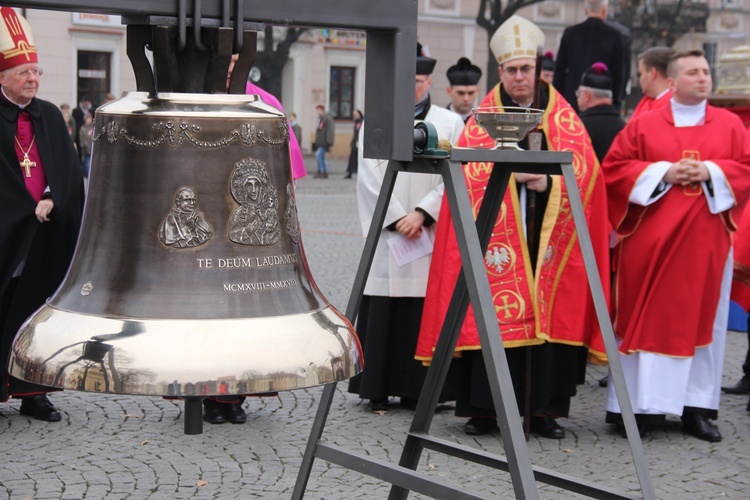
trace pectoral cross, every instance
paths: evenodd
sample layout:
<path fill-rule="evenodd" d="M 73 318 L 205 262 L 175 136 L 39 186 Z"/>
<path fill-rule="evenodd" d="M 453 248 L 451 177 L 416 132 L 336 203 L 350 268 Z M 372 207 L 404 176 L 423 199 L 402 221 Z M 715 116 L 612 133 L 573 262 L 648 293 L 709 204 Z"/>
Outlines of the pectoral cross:
<path fill-rule="evenodd" d="M 32 167 L 36 167 L 36 162 L 30 160 L 28 154 L 25 153 L 24 156 L 23 160 L 19 163 L 21 167 L 21 168 L 25 170 L 25 175 L 28 179 L 29 178 L 31 177 L 31 173 L 30 168 Z"/>

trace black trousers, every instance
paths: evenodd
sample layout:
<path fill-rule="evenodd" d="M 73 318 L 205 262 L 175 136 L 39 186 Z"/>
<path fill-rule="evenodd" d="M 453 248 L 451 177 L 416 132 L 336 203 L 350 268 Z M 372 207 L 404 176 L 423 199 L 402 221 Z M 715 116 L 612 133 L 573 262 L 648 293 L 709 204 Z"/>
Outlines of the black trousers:
<path fill-rule="evenodd" d="M 587 349 L 582 347 L 551 343 L 546 343 L 536 346 L 508 348 L 504 350 L 509 366 L 512 384 L 519 411 L 523 415 L 527 382 L 527 367 L 530 386 L 530 414 L 539 416 L 568 417 L 571 397 L 576 394 L 576 386 L 584 382 L 587 356 Z M 495 411 L 482 350 L 462 352 L 464 363 L 457 365 L 460 376 L 460 385 L 456 405 L 456 416 L 473 417 L 495 416 Z"/>

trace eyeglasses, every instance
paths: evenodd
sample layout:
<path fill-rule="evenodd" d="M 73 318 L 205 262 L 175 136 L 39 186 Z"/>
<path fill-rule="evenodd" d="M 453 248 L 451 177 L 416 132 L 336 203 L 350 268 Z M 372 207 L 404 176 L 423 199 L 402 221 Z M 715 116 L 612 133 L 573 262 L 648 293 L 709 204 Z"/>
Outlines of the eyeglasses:
<path fill-rule="evenodd" d="M 535 67 L 531 65 L 525 65 L 519 68 L 512 66 L 503 68 L 503 71 L 508 73 L 511 76 L 516 76 L 519 71 L 524 75 L 528 75 L 532 73 L 535 69 Z"/>
<path fill-rule="evenodd" d="M 41 77 L 44 73 L 43 68 L 28 68 L 30 69 L 20 70 L 13 73 L 19 78 L 27 79 L 33 75 L 33 76 L 37 77 Z"/>

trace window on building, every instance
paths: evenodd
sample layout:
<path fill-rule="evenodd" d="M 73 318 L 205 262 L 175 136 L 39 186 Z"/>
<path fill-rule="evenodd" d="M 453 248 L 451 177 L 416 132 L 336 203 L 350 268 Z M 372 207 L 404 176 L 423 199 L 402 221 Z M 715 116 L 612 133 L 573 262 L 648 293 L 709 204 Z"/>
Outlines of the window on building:
<path fill-rule="evenodd" d="M 88 95 L 94 109 L 106 101 L 106 96 L 111 90 L 111 53 L 107 52 L 83 51 L 78 51 L 77 62 L 77 94 L 78 100 L 84 94 Z"/>
<path fill-rule="evenodd" d="M 354 95 L 355 67 L 333 66 L 330 69 L 330 90 L 329 94 L 330 112 L 333 117 L 339 119 L 352 119 L 354 107 Z"/>

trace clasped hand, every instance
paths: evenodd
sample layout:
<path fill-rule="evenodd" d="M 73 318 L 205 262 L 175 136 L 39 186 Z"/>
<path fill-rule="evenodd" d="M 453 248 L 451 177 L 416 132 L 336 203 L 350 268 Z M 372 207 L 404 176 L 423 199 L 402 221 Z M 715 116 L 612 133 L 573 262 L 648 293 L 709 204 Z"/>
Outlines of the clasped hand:
<path fill-rule="evenodd" d="M 710 179 L 709 171 L 705 163 L 689 158 L 684 158 L 672 164 L 664 176 L 664 180 L 668 183 L 672 184 L 687 185 L 694 183 L 706 181 Z"/>

